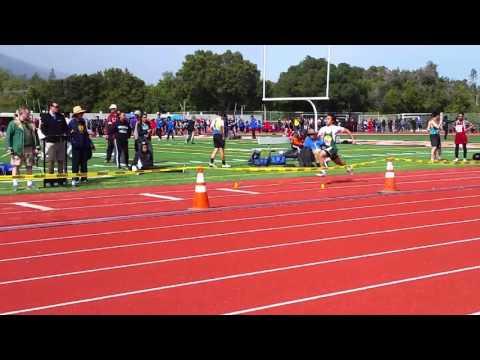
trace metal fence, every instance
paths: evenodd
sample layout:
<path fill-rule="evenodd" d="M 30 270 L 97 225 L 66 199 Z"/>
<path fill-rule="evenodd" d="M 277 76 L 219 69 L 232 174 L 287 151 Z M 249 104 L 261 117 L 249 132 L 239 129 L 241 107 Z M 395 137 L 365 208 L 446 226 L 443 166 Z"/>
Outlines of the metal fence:
<path fill-rule="evenodd" d="M 336 113 L 339 124 L 346 127 L 355 132 L 394 133 L 410 133 L 425 132 L 426 126 L 431 114 L 426 113 L 413 113 L 391 114 L 351 112 L 349 113 Z M 263 126 L 266 118 L 270 124 L 275 124 L 275 130 L 282 130 L 292 119 L 297 118 L 303 119 L 304 127 L 310 127 L 314 128 L 314 114 L 307 112 L 258 111 L 254 111 L 244 112 L 231 112 L 226 114 L 230 120 L 248 122 L 252 115 L 256 118 L 261 126 Z M 217 111 L 194 111 L 196 112 L 176 113 L 170 113 L 162 114 L 162 116 L 173 116 L 177 119 L 181 120 L 192 117 L 205 120 L 208 124 L 215 117 L 225 112 Z M 473 124 L 477 131 L 480 129 L 480 113 L 466 113 L 465 117 L 467 121 Z M 5 130 L 7 124 L 13 117 L 14 113 L 0 113 L 0 132 Z M 98 118 L 104 120 L 109 113 L 97 112 L 99 113 L 85 113 L 84 117 L 88 120 L 92 120 Z M 318 113 L 318 126 L 324 126 L 327 113 Z M 449 122 L 455 121 L 456 113 L 444 113 L 444 118 Z M 157 117 L 156 113 L 147 114 L 151 120 Z M 40 113 L 32 113 L 34 118 L 40 118 Z"/>

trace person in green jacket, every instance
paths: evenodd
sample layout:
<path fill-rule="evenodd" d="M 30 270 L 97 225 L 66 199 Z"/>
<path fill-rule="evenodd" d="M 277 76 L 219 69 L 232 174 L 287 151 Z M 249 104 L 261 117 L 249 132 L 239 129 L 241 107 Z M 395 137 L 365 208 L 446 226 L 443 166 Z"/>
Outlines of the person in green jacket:
<path fill-rule="evenodd" d="M 21 107 L 17 112 L 17 117 L 8 124 L 6 135 L 6 140 L 7 150 L 11 155 L 12 175 L 20 175 L 20 166 L 25 163 L 27 174 L 31 175 L 35 157 L 40 148 L 38 135 L 33 124 L 30 119 L 30 110 L 26 107 Z M 18 179 L 13 179 L 13 186 L 15 192 L 18 188 Z M 27 182 L 27 186 L 30 190 L 33 186 L 33 182 L 30 178 Z"/>

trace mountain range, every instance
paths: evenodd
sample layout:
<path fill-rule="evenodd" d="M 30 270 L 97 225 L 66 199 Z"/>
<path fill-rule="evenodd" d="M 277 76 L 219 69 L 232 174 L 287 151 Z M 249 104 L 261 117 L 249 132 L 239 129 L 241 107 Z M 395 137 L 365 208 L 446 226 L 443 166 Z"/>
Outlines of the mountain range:
<path fill-rule="evenodd" d="M 14 75 L 19 76 L 25 75 L 28 79 L 29 78 L 36 73 L 41 77 L 47 79 L 49 75 L 51 69 L 44 67 L 38 66 L 16 58 L 2 54 L 0 54 L 0 68 L 8 71 Z M 56 69 L 54 69 L 57 80 L 68 76 L 69 75 L 61 72 Z"/>

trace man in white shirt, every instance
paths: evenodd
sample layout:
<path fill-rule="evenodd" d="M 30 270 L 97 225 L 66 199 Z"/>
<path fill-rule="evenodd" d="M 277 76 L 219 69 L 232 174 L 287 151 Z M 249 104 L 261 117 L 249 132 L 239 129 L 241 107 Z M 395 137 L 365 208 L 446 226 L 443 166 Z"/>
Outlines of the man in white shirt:
<path fill-rule="evenodd" d="M 346 165 L 345 161 L 339 156 L 336 142 L 336 138 L 338 134 L 348 134 L 351 138 L 353 145 L 355 141 L 352 133 L 347 129 L 343 127 L 336 125 L 336 117 L 332 114 L 328 114 L 326 121 L 327 125 L 321 128 L 318 135 L 325 142 L 326 148 L 321 151 L 320 158 L 321 159 L 320 164 L 325 164 L 326 159 L 328 158 L 336 164 L 342 166 Z M 346 170 L 348 174 L 353 174 L 352 166 L 346 166 Z M 324 177 L 327 173 L 325 168 L 322 168 L 320 175 Z"/>
<path fill-rule="evenodd" d="M 210 160 L 209 167 L 216 167 L 214 162 L 217 152 L 219 151 L 221 156 L 222 164 L 222 168 L 230 168 L 231 166 L 225 162 L 225 152 L 224 154 L 225 142 L 224 134 L 225 124 L 223 118 L 219 116 L 213 119 L 211 123 L 211 127 L 213 134 L 214 149 L 211 155 Z"/>

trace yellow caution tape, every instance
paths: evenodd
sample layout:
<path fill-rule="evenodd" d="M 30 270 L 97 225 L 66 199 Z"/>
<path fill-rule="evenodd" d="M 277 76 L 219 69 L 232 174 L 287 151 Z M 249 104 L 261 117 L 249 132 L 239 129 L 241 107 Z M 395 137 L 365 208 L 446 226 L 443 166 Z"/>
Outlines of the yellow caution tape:
<path fill-rule="evenodd" d="M 102 171 L 84 173 L 52 174 L 19 175 L 15 176 L 10 175 L 0 176 L 0 182 L 15 179 L 70 179 L 76 177 L 84 177 L 93 178 L 106 177 L 133 176 L 141 174 L 158 173 L 175 173 L 196 170 L 202 166 L 183 166 L 185 167 L 163 168 L 147 170 L 129 171 L 124 170 Z M 294 173 L 303 172 L 305 173 L 318 172 L 320 168 L 316 167 L 282 167 L 278 166 L 264 167 L 251 167 L 217 168 L 213 170 L 230 172 L 269 173 Z M 406 158 L 400 158 L 388 157 L 388 158 L 349 164 L 353 168 L 357 168 L 375 164 L 386 161 L 415 163 L 422 164 L 445 164 L 468 165 L 480 165 L 480 161 L 471 160 L 456 163 L 450 160 L 441 160 L 433 163 L 429 160 Z M 348 165 L 336 165 L 328 167 L 328 170 L 345 169 Z M 206 169 L 211 170 L 208 167 Z"/>
<path fill-rule="evenodd" d="M 175 168 L 163 168 L 147 170 L 130 171 L 122 170 L 108 171 L 104 171 L 81 173 L 55 174 L 46 174 L 20 175 L 13 176 L 13 175 L 0 176 L 0 181 L 10 180 L 15 179 L 63 179 L 67 178 L 68 179 L 76 177 L 86 177 L 90 178 L 103 177 L 129 176 L 150 173 L 164 173 L 179 172 L 183 172 L 187 170 L 194 170 L 199 167 L 177 167 Z"/>
<path fill-rule="evenodd" d="M 421 159 L 401 158 L 392 158 L 393 161 L 414 162 L 420 164 L 427 164 L 431 165 L 440 164 L 444 164 L 453 165 L 451 164 L 460 165 L 480 165 L 480 161 L 476 160 L 471 160 L 454 162 L 453 160 L 444 159 L 440 160 L 437 160 L 433 162 L 431 160 L 425 159 Z"/>

